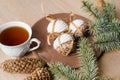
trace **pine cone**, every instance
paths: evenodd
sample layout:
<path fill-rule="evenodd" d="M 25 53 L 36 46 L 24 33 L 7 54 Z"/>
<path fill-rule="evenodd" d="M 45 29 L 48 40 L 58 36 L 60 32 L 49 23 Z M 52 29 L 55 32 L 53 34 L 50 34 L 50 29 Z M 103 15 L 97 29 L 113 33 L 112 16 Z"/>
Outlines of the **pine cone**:
<path fill-rule="evenodd" d="M 32 58 L 21 58 L 17 59 L 10 59 L 3 62 L 1 67 L 2 67 L 3 70 L 11 73 L 32 73 L 35 69 L 43 66 L 43 64 L 41 60 L 40 59 Z"/>
<path fill-rule="evenodd" d="M 32 73 L 30 73 L 32 74 L 23 80 L 51 80 L 50 72 L 49 72 L 47 68 L 38 68 Z"/>

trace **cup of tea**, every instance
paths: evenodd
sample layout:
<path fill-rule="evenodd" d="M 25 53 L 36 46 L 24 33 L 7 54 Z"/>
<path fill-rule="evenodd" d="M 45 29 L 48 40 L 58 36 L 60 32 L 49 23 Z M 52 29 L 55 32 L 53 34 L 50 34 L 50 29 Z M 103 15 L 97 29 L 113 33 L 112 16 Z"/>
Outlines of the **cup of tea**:
<path fill-rule="evenodd" d="M 11 21 L 13 22 L 9 22 L 4 24 L 0 26 L 0 47 L 3 52 L 7 55 L 13 57 L 20 57 L 24 55 L 25 55 L 25 53 L 29 52 L 38 48 L 39 48 L 41 41 L 36 38 L 31 38 L 32 34 L 32 32 L 31 27 L 27 24 L 23 22 L 17 21 Z M 34 42 L 36 43 L 36 46 L 35 46 L 31 48 L 30 49 L 30 45 Z"/>

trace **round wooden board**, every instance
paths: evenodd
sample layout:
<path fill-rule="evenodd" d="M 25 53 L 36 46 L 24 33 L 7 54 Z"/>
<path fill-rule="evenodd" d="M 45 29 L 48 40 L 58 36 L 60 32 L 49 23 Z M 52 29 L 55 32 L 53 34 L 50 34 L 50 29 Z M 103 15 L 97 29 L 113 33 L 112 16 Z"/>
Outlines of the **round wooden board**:
<path fill-rule="evenodd" d="M 41 41 L 41 45 L 39 49 L 36 51 L 38 52 L 40 57 L 48 63 L 55 62 L 61 62 L 72 67 L 72 68 L 76 68 L 80 67 L 80 60 L 78 60 L 78 56 L 74 53 L 69 54 L 71 55 L 65 56 L 64 56 L 56 51 L 55 48 L 54 50 L 52 44 L 50 47 L 47 43 L 47 34 L 48 36 L 47 30 L 47 26 L 49 22 L 49 20 L 48 22 L 44 16 L 43 18 L 36 22 L 32 27 L 33 32 L 33 36 L 31 37 L 35 37 L 37 38 Z M 54 17 L 61 18 L 69 18 L 69 13 L 61 13 L 57 14 L 54 14 Z M 84 20 L 86 22 L 89 20 L 79 15 L 75 15 L 77 20 L 77 18 Z"/>

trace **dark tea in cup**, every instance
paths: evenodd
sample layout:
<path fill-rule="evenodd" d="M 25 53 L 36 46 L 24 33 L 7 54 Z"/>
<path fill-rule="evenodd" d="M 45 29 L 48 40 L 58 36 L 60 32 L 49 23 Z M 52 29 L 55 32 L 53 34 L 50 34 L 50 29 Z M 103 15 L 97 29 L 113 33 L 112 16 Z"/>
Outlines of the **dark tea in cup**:
<path fill-rule="evenodd" d="M 18 26 L 13 26 L 9 28 L 8 28 L 1 32 L 0 37 L 0 42 L 5 45 L 12 46 L 18 45 L 25 42 L 28 38 L 29 36 L 29 34 L 25 29 Z"/>
<path fill-rule="evenodd" d="M 20 57 L 24 55 L 28 52 L 32 51 L 38 48 L 39 48 L 41 42 L 36 38 L 31 38 L 32 34 L 32 32 L 31 27 L 27 24 L 23 22 L 17 21 L 11 21 L 13 22 L 9 22 L 4 24 L 0 26 L 0 47 L 3 52 L 7 55 L 13 57 Z M 30 46 L 34 41 L 36 44 L 37 45 L 31 48 Z"/>

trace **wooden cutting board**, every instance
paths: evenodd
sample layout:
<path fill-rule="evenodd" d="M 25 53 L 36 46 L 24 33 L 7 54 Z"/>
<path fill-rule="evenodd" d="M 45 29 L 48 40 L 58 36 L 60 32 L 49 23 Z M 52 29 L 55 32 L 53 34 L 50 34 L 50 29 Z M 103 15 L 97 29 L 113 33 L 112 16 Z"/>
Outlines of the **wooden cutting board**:
<path fill-rule="evenodd" d="M 76 53 L 71 53 L 67 56 L 63 56 L 63 55 L 59 53 L 53 48 L 53 43 L 51 43 L 52 45 L 48 45 L 47 41 L 47 37 L 48 33 L 47 32 L 47 28 L 49 21 L 45 19 L 47 18 L 44 17 L 38 21 L 34 24 L 32 28 L 33 32 L 33 37 L 37 38 L 41 41 L 41 45 L 39 49 L 37 51 L 42 59 L 49 63 L 56 62 L 61 62 L 72 67 L 72 68 L 76 68 L 80 67 L 80 59 L 79 61 L 78 57 Z M 64 21 L 68 22 L 69 21 L 69 17 L 70 13 L 60 13 L 58 14 L 53 14 L 53 17 L 57 18 L 61 18 L 62 20 L 62 18 L 67 19 Z M 75 13 L 75 19 L 80 19 L 84 21 L 85 23 L 89 20 L 88 19 L 79 15 L 76 15 Z"/>

